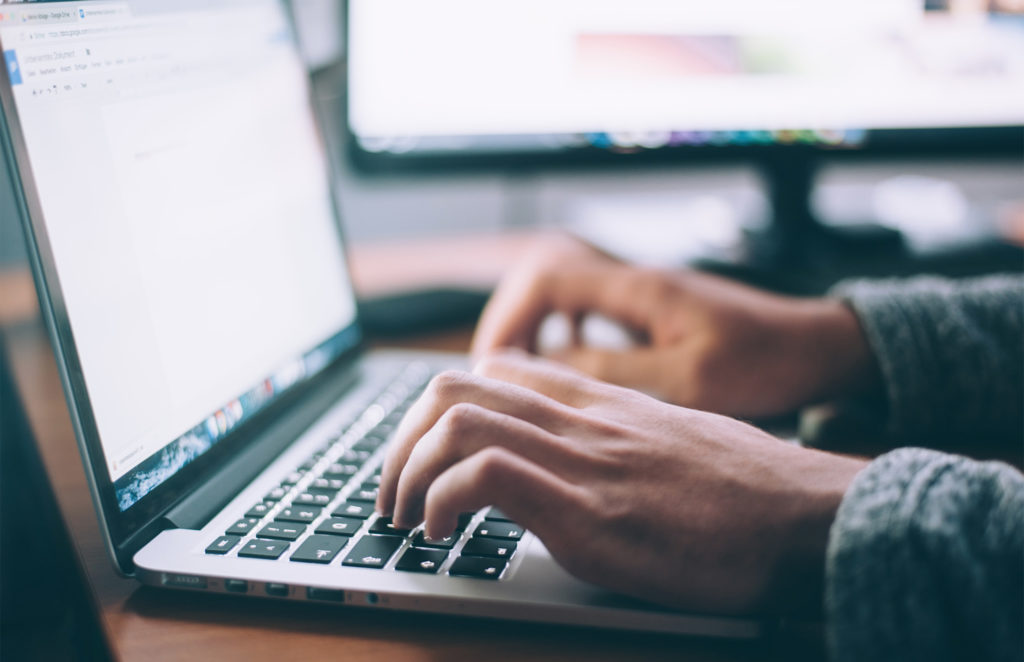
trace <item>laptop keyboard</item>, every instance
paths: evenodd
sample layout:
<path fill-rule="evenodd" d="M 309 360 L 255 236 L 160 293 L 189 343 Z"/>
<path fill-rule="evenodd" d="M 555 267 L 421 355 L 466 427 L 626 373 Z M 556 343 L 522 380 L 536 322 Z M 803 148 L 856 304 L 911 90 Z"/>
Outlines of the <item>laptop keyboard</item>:
<path fill-rule="evenodd" d="M 525 531 L 496 508 L 487 508 L 478 513 L 463 513 L 452 536 L 439 540 L 426 539 L 421 527 L 412 530 L 396 529 L 389 518 L 374 514 L 385 444 L 411 404 L 420 396 L 431 374 L 425 365 L 413 364 L 389 385 L 355 423 L 340 431 L 298 466 L 205 549 L 207 554 L 290 562 L 378 569 L 390 571 L 436 574 L 492 580 L 501 579 Z"/>

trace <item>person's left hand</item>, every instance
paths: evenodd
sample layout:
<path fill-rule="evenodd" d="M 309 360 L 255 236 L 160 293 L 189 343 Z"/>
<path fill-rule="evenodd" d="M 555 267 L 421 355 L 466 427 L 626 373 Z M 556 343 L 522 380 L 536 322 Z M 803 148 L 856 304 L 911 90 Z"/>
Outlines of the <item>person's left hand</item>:
<path fill-rule="evenodd" d="M 758 429 L 729 418 L 670 405 L 634 391 L 599 382 L 563 366 L 515 352 L 482 359 L 473 373 L 447 372 L 437 377 L 405 417 L 387 453 L 377 505 L 381 514 L 393 514 L 396 526 L 411 528 L 426 519 L 426 534 L 437 539 L 453 532 L 458 514 L 493 504 L 540 537 L 555 559 L 572 574 L 613 590 L 676 607 L 728 613 L 791 609 L 798 603 L 819 603 L 828 530 L 847 486 L 866 462 L 806 449 L 779 440 Z"/>

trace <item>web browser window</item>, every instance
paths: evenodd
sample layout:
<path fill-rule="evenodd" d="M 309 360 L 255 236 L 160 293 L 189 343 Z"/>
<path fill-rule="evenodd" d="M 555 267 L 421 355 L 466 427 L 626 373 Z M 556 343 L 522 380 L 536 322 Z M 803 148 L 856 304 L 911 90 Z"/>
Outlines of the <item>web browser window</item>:
<path fill-rule="evenodd" d="M 182 2 L 172 11 L 156 11 L 150 2 L 0 4 L 0 39 L 48 238 L 106 461 L 124 510 L 293 384 L 315 372 L 351 342 L 355 305 L 332 207 L 329 177 L 309 102 L 305 69 L 297 56 L 279 2 L 255 1 L 231 3 Z"/>

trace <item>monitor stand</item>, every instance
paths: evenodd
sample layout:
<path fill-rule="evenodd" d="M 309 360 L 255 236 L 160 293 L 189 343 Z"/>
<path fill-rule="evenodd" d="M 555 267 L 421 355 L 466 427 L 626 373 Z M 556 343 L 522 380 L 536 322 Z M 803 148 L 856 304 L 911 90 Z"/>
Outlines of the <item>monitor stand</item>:
<path fill-rule="evenodd" d="M 856 277 L 903 276 L 925 272 L 956 276 L 965 276 L 999 270 L 1019 271 L 1024 265 L 1024 251 L 994 238 L 926 255 L 911 252 L 899 230 L 873 223 L 830 225 L 817 218 L 811 203 L 819 161 L 812 152 L 794 147 L 762 159 L 758 165 L 770 203 L 770 219 L 763 229 L 746 233 L 738 261 L 698 260 L 694 266 L 765 287 L 795 294 L 818 294 L 842 278 Z"/>

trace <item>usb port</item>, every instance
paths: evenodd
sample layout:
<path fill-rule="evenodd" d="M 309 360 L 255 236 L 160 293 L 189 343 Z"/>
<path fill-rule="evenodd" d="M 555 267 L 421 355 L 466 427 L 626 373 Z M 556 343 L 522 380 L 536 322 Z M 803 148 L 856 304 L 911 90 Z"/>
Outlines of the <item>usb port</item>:
<path fill-rule="evenodd" d="M 265 586 L 265 590 L 268 595 L 279 597 L 287 597 L 289 592 L 289 588 L 287 585 L 278 583 L 267 583 Z"/>
<path fill-rule="evenodd" d="M 248 589 L 248 584 L 246 580 L 234 579 L 226 579 L 224 584 L 226 591 L 240 593 L 246 593 Z"/>
<path fill-rule="evenodd" d="M 344 591 L 339 589 L 331 589 L 312 587 L 307 587 L 307 598 L 314 600 L 321 600 L 339 602 L 344 602 Z"/>

